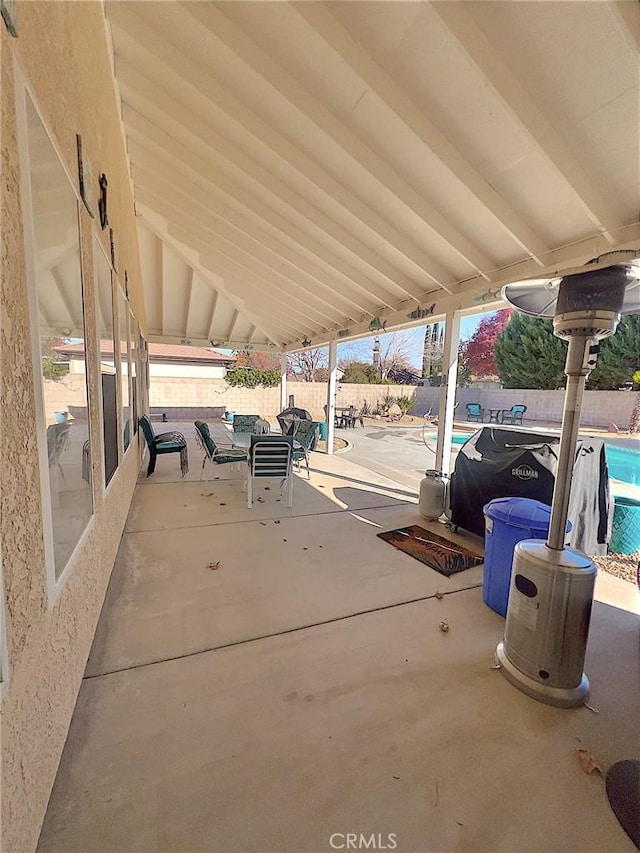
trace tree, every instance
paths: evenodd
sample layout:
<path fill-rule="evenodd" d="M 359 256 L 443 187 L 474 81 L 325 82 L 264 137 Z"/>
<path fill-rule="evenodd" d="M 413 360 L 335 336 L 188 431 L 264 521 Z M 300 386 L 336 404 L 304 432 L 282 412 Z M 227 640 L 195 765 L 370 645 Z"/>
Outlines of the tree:
<path fill-rule="evenodd" d="M 351 364 L 360 364 L 367 367 L 365 372 L 369 373 L 370 366 L 373 370 L 371 382 L 400 382 L 404 384 L 417 384 L 421 373 L 412 365 L 419 363 L 422 347 L 422 342 L 416 330 L 405 330 L 385 334 L 344 344 L 340 345 L 341 360 L 340 364 L 342 369 Z M 355 381 L 343 379 L 340 381 Z"/>
<path fill-rule="evenodd" d="M 442 371 L 443 342 L 444 338 L 444 324 L 436 323 L 425 327 L 424 341 L 422 357 L 422 378 L 428 379 Z"/>
<path fill-rule="evenodd" d="M 251 347 L 246 349 L 233 351 L 236 357 L 236 366 L 241 367 L 256 368 L 260 370 L 280 370 L 280 355 L 276 352 L 264 350 L 253 350 Z"/>
<path fill-rule="evenodd" d="M 327 375 L 327 348 L 313 349 L 291 353 L 288 357 L 288 365 L 294 379 L 310 382 L 319 381 L 326 381 Z"/>
<path fill-rule="evenodd" d="M 566 357 L 567 344 L 554 336 L 552 321 L 516 313 L 512 315 L 507 326 L 497 340 L 495 348 L 495 358 L 498 374 L 504 387 L 512 389 L 556 389 L 564 385 L 564 368 Z"/>
<path fill-rule="evenodd" d="M 343 373 L 340 383 L 348 383 L 371 384 L 376 382 L 378 377 L 374 365 L 359 361 L 343 359 L 338 364 Z"/>
<path fill-rule="evenodd" d="M 478 378 L 494 376 L 498 375 L 498 369 L 495 358 L 496 342 L 509 322 L 512 311 L 507 308 L 494 313 L 488 314 L 483 317 L 474 333 L 464 346 L 464 356 L 466 364 L 471 373 Z"/>
<path fill-rule="evenodd" d="M 591 389 L 606 390 L 615 390 L 628 383 L 630 378 L 640 363 L 640 314 L 623 316 L 614 335 L 601 341 L 596 367 L 589 377 L 587 387 Z"/>

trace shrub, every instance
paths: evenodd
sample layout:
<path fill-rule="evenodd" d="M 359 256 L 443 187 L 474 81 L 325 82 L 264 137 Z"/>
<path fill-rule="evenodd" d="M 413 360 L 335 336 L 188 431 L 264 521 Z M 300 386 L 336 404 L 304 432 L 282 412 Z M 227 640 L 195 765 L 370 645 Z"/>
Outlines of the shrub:
<path fill-rule="evenodd" d="M 394 402 L 399 406 L 401 410 L 403 415 L 407 414 L 407 413 L 411 408 L 413 404 L 412 398 L 406 395 L 402 395 L 395 398 Z"/>
<path fill-rule="evenodd" d="M 267 387 L 274 387 L 280 384 L 281 380 L 281 375 L 279 370 L 273 370 L 253 368 L 235 367 L 227 371 L 226 380 L 227 384 L 234 387 L 242 386 L 240 387 L 255 388 L 260 386 Z"/>

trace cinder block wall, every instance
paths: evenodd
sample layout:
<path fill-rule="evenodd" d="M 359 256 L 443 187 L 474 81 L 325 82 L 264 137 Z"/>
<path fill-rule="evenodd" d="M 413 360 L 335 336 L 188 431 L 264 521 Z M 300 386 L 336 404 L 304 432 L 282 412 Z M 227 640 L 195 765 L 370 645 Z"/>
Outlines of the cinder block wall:
<path fill-rule="evenodd" d="M 280 388 L 261 388 L 251 389 L 230 387 L 222 380 L 151 378 L 150 403 L 153 411 L 167 411 L 173 419 L 190 420 L 196 417 L 205 417 L 209 409 L 224 406 L 226 410 L 247 414 L 257 414 L 272 419 L 280 410 Z M 456 400 L 459 404 L 456 417 L 464 421 L 466 403 L 479 403 L 486 408 L 509 408 L 518 402 L 528 406 L 524 420 L 561 423 L 564 391 L 483 389 L 457 389 Z M 430 410 L 438 414 L 440 388 L 424 386 L 351 384 L 340 384 L 336 399 L 337 406 L 354 405 L 360 409 L 366 402 L 371 409 L 388 394 L 394 396 L 409 396 L 413 399 L 412 414 L 422 415 Z M 622 430 L 627 430 L 636 394 L 632 392 L 608 391 L 586 391 L 580 422 L 585 426 L 606 427 L 613 422 Z M 296 406 L 307 409 L 316 420 L 323 420 L 327 389 L 326 383 L 288 382 L 286 394 L 294 396 Z"/>

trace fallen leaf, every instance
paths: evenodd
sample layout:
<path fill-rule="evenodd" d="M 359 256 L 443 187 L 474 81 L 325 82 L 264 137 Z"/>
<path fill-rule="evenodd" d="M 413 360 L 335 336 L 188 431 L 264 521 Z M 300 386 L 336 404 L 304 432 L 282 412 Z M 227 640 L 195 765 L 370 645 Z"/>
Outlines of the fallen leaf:
<path fill-rule="evenodd" d="M 603 771 L 590 751 L 582 748 L 576 749 L 583 771 L 587 774 L 597 773 L 603 776 Z"/>
<path fill-rule="evenodd" d="M 266 522 L 261 521 L 260 524 L 262 526 L 267 526 L 266 523 Z"/>
<path fill-rule="evenodd" d="M 211 570 L 217 570 L 220 566 L 220 561 L 214 561 L 216 562 L 212 562 L 207 565 L 207 568 Z"/>
<path fill-rule="evenodd" d="M 441 600 L 444 598 L 444 594 L 442 592 L 438 591 L 436 591 L 435 595 L 436 599 Z"/>
<path fill-rule="evenodd" d="M 323 548 L 323 545 L 319 545 L 319 548 Z"/>
<path fill-rule="evenodd" d="M 303 547 L 303 551 L 304 549 L 305 551 L 309 549 L 307 547 Z"/>
<path fill-rule="evenodd" d="M 288 539 L 283 539 L 283 543 L 284 541 L 286 544 L 287 540 Z"/>
<path fill-rule="evenodd" d="M 220 505 L 221 506 L 226 506 L 226 503 L 225 502 L 221 502 Z"/>
<path fill-rule="evenodd" d="M 444 633 L 445 633 L 449 631 L 449 623 L 445 620 L 444 620 L 439 623 L 439 629 Z"/>
<path fill-rule="evenodd" d="M 398 780 L 400 779 L 400 777 L 396 775 L 395 776 L 394 774 L 393 779 Z"/>
<path fill-rule="evenodd" d="M 274 520 L 274 524 L 280 524 L 280 520 Z"/>
<path fill-rule="evenodd" d="M 265 486 L 264 489 L 266 490 L 270 490 L 270 487 L 269 486 Z"/>

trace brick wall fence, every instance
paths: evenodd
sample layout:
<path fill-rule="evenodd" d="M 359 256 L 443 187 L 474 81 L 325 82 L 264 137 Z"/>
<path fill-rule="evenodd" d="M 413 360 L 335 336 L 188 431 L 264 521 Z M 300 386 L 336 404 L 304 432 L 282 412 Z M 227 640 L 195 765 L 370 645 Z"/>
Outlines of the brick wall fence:
<path fill-rule="evenodd" d="M 273 419 L 280 409 L 280 388 L 248 389 L 228 386 L 224 381 L 196 378 L 183 379 L 153 377 L 150 382 L 150 412 L 159 415 L 166 413 L 169 420 L 191 421 L 198 417 L 213 419 L 226 410 L 247 414 L 254 413 Z M 458 403 L 457 419 L 464 420 L 466 403 L 479 403 L 485 408 L 508 408 L 520 402 L 528 407 L 524 420 L 553 423 L 561 422 L 564 391 L 480 389 L 458 389 L 456 399 Z M 342 383 L 335 402 L 340 406 L 354 405 L 360 409 L 365 402 L 372 409 L 388 394 L 395 396 L 406 395 L 413 398 L 412 414 L 421 415 L 431 409 L 434 414 L 438 413 L 439 391 L 437 387 L 352 384 Z M 586 426 L 605 427 L 614 422 L 622 430 L 627 430 L 636 396 L 634 392 L 610 391 L 586 391 L 580 423 Z M 287 395 L 294 395 L 296 406 L 309 410 L 316 420 L 324 420 L 323 407 L 326 401 L 326 385 L 322 383 L 289 382 L 287 386 Z M 48 409 L 65 410 L 80 403 L 80 381 L 67 377 L 61 382 L 46 382 L 45 394 Z"/>

